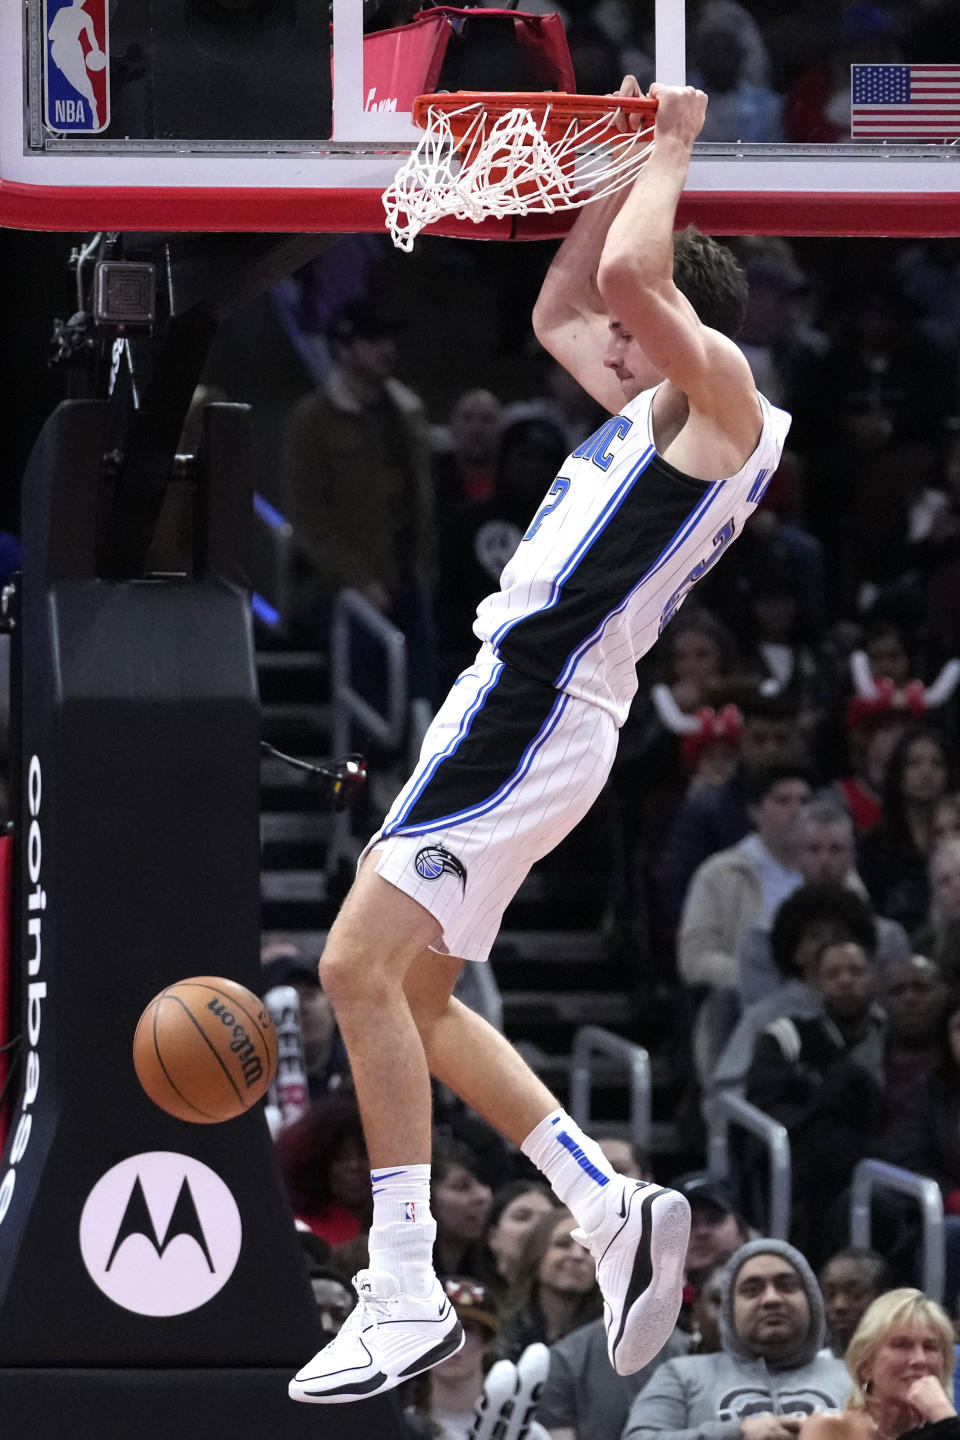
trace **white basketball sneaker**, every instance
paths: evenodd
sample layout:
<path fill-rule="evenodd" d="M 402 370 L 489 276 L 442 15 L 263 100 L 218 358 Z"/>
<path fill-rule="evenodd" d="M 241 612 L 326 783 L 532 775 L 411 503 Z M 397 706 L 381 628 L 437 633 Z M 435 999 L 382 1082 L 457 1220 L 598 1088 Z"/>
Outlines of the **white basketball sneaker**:
<path fill-rule="evenodd" d="M 633 1374 L 657 1355 L 672 1332 L 681 1306 L 685 1261 L 690 1225 L 690 1208 L 685 1198 L 670 1189 L 617 1176 L 603 1190 L 608 1212 L 599 1227 L 592 1232 L 574 1231 L 574 1237 L 588 1248 L 596 1261 L 597 1278 L 604 1300 L 604 1314 L 609 1360 L 619 1375 Z"/>
<path fill-rule="evenodd" d="M 401 1293 L 398 1279 L 386 1271 L 360 1270 L 353 1282 L 359 1298 L 357 1304 L 334 1339 L 298 1372 L 287 1388 L 292 1400 L 316 1403 L 347 1403 L 385 1392 L 428 1369 L 460 1350 L 465 1338 L 457 1316 L 438 1279 L 426 1297 Z"/>

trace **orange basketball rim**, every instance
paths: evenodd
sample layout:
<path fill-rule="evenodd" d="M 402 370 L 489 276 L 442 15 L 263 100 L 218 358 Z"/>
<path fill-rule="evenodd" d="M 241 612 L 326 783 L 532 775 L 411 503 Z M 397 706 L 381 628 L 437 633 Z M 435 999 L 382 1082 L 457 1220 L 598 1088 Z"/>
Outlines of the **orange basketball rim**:
<path fill-rule="evenodd" d="M 413 104 L 413 119 L 426 133 L 383 194 L 388 227 L 398 248 L 409 250 L 417 233 L 432 221 L 450 215 L 481 222 L 490 217 L 573 208 L 609 194 L 633 182 L 651 151 L 656 100 L 640 97 L 580 95 L 557 92 L 458 92 L 421 95 Z M 631 116 L 639 117 L 635 128 L 628 123 Z"/>

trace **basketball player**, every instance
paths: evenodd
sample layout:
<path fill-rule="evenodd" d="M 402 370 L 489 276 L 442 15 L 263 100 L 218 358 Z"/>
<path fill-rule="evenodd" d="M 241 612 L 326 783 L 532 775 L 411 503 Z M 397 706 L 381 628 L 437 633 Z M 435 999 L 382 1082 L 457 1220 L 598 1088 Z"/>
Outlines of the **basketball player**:
<path fill-rule="evenodd" d="M 729 253 L 695 231 L 674 242 L 674 217 L 707 101 L 699 90 L 653 85 L 658 101 L 654 153 L 629 192 L 583 208 L 549 269 L 533 318 L 538 339 L 613 416 L 570 455 L 502 575 L 500 591 L 480 604 L 474 630 L 482 644 L 475 662 L 455 683 L 426 736 L 418 767 L 365 852 L 355 883 L 330 933 L 320 969 L 348 1050 L 372 1165 L 374 1208 L 369 1267 L 355 1278 L 360 1302 L 337 1338 L 297 1373 L 289 1392 L 298 1401 L 344 1402 L 385 1391 L 437 1363 L 462 1345 L 461 1328 L 431 1267 L 435 1225 L 430 1215 L 431 1072 L 534 1161 L 578 1220 L 580 1239 L 596 1258 L 611 1362 L 621 1375 L 638 1370 L 662 1348 L 680 1306 L 690 1207 L 675 1191 L 620 1176 L 500 1034 L 451 996 L 463 960 L 486 960 L 505 908 L 531 866 L 582 820 L 606 781 L 637 681 L 635 667 L 696 581 L 739 534 L 777 464 L 790 419 L 759 396 L 744 357 L 730 338 L 742 318 L 746 283 Z M 639 95 L 637 81 L 628 76 L 620 93 Z"/>

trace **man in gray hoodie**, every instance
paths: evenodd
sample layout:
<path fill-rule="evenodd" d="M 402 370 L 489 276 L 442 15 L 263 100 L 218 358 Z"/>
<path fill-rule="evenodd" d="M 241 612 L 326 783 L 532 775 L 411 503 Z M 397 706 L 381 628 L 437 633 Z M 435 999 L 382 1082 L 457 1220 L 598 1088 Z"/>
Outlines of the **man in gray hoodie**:
<path fill-rule="evenodd" d="M 632 1405 L 621 1440 L 746 1440 L 793 1440 L 805 1415 L 842 1408 L 852 1384 L 843 1362 L 822 1351 L 825 1330 L 823 1304 L 816 1278 L 800 1252 L 785 1242 L 761 1237 L 740 1247 L 729 1260 L 723 1277 L 720 1328 L 721 1350 L 715 1354 L 680 1357 L 662 1364 Z"/>

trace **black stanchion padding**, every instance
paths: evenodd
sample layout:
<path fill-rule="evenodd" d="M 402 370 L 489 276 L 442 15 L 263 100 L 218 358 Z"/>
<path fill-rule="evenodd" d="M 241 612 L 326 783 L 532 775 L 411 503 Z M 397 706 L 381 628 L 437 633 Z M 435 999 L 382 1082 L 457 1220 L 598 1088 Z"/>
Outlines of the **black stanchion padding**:
<path fill-rule="evenodd" d="M 0 1403 L 5 1435 L 41 1437 L 45 1440 L 105 1440 L 106 1435 L 141 1440 L 186 1440 L 246 1436 L 264 1440 L 403 1440 L 408 1434 L 395 1393 L 357 1403 L 323 1406 L 292 1403 L 286 1397 L 286 1372 L 230 1370 L 166 1371 L 17 1371 L 0 1369 Z"/>
<path fill-rule="evenodd" d="M 104 1413 L 123 1434 L 235 1436 L 245 1415 L 237 1397 L 248 1394 L 254 1433 L 275 1435 L 393 1433 L 379 1424 L 382 1402 L 362 1402 L 355 1420 L 288 1401 L 285 1381 L 320 1344 L 316 1308 L 262 1110 L 225 1124 L 196 1126 L 167 1117 L 140 1091 L 130 1058 L 133 1029 L 146 1002 L 169 982 L 195 974 L 222 974 L 256 990 L 259 977 L 259 715 L 247 595 L 239 583 L 252 508 L 243 407 L 219 407 L 207 428 L 206 467 L 198 503 L 202 542 L 196 578 L 109 582 L 95 574 L 106 403 L 67 402 L 52 415 L 35 449 L 24 485 L 24 573 L 16 644 L 20 699 L 14 720 L 17 924 L 13 958 L 22 994 L 21 1081 L 0 1171 L 0 1408 L 5 1434 L 11 1405 L 24 1404 L 34 1434 L 102 1437 Z M 122 1422 L 97 1388 L 118 1372 L 132 1400 Z M 235 1383 L 209 1379 L 228 1368 Z"/>

